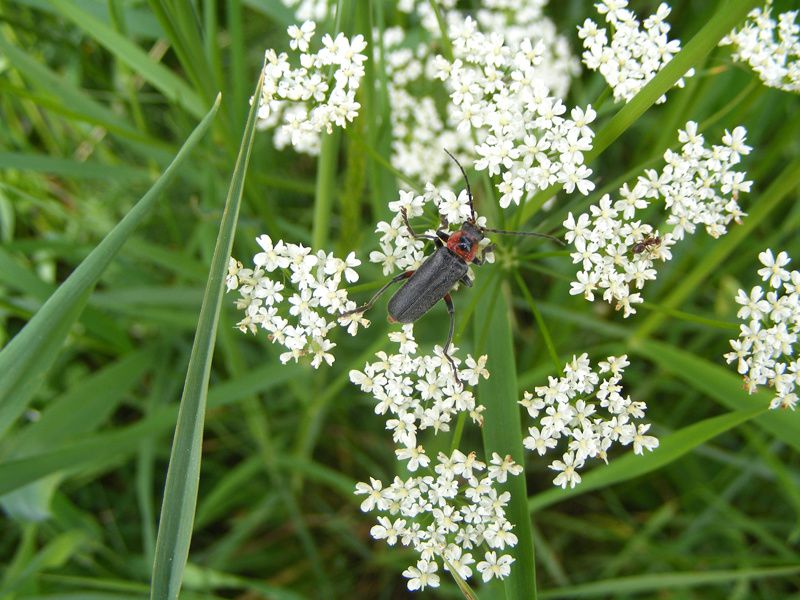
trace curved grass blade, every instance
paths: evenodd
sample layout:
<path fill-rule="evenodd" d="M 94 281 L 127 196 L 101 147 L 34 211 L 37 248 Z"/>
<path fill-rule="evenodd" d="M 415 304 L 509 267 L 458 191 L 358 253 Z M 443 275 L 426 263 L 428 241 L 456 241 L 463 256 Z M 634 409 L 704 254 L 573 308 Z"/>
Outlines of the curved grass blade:
<path fill-rule="evenodd" d="M 149 190 L 52 295 L 34 316 L 0 353 L 0 437 L 23 411 L 43 380 L 44 375 L 51 365 L 71 327 L 80 314 L 90 293 L 104 271 L 136 228 L 148 215 L 166 187 L 172 180 L 190 153 L 207 131 L 219 107 L 219 97 L 208 113 L 198 125 L 162 175 Z"/>
<path fill-rule="evenodd" d="M 151 580 L 151 598 L 157 600 L 178 598 L 188 554 L 194 519 L 199 481 L 201 450 L 209 377 L 228 261 L 231 252 L 244 186 L 244 182 L 255 132 L 255 116 L 258 102 L 254 101 L 251 107 L 229 189 L 214 253 L 191 354 L 175 432 L 162 505 Z M 263 70 L 253 97 L 259 99 L 263 82 Z"/>
<path fill-rule="evenodd" d="M 593 490 L 607 487 L 622 482 L 627 481 L 656 470 L 678 459 L 703 443 L 763 413 L 767 409 L 761 408 L 749 409 L 706 419 L 679 430 L 661 439 L 658 448 L 642 456 L 638 456 L 630 452 L 613 460 L 611 464 L 597 467 L 583 477 L 582 482 L 574 488 L 563 490 L 555 487 L 531 497 L 528 501 L 528 508 L 533 512 L 561 501 Z"/>
<path fill-rule="evenodd" d="M 653 341 L 636 342 L 630 346 L 631 350 L 646 357 L 666 371 L 676 376 L 728 409 L 741 411 L 760 408 L 766 410 L 773 395 L 764 390 L 750 396 L 743 387 L 741 378 L 732 369 L 715 364 L 696 355 L 661 342 Z M 800 412 L 785 410 L 767 410 L 754 421 L 761 427 L 785 443 L 800 451 Z"/>

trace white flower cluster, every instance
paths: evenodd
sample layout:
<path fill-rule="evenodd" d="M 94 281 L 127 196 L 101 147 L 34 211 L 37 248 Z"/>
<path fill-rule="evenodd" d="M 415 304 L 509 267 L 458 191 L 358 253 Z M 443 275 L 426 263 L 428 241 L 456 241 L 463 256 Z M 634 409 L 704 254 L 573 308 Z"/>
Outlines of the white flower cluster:
<path fill-rule="evenodd" d="M 474 162 L 475 156 L 473 134 L 481 141 L 488 134 L 477 117 L 466 124 L 461 110 L 454 111 L 437 101 L 443 92 L 449 94 L 455 91 L 448 80 L 442 90 L 436 80 L 436 46 L 440 48 L 441 30 L 429 0 L 400 0 L 398 10 L 418 17 L 429 38 L 411 46 L 408 41 L 407 32 L 398 27 L 386 29 L 383 36 L 392 124 L 392 162 L 397 169 L 416 180 L 454 183 L 461 175 L 441 150 L 442 146 Z M 579 65 L 571 53 L 567 39 L 559 34 L 554 24 L 542 11 L 547 0 L 487 0 L 473 13 L 474 21 L 455 8 L 455 0 L 446 0 L 438 2 L 449 33 L 461 31 L 467 19 L 484 34 L 502 36 L 512 56 L 531 48 L 531 40 L 536 40 L 537 54 L 536 70 L 529 73 L 538 83 L 550 89 L 555 97 L 565 97 L 571 77 L 579 72 Z M 459 47 L 454 47 L 455 59 L 468 60 Z M 491 77 L 499 76 L 497 71 L 491 71 Z"/>
<path fill-rule="evenodd" d="M 400 331 L 389 333 L 389 339 L 399 345 L 398 353 L 388 355 L 381 351 L 376 354 L 378 361 L 366 364 L 363 371 L 350 370 L 350 380 L 365 392 L 371 394 L 376 399 L 375 413 L 381 415 L 390 414 L 385 427 L 392 432 L 393 440 L 401 449 L 396 450 L 399 459 L 410 460 L 409 469 L 414 471 L 419 458 L 419 452 L 424 450 L 417 446 L 417 432 L 432 427 L 435 432 L 448 431 L 453 418 L 462 412 L 468 413 L 474 422 L 481 423 L 483 407 L 476 404 L 474 394 L 458 383 L 453 375 L 451 365 L 443 355 L 441 347 L 436 346 L 432 355 L 418 355 L 412 324 L 405 324 Z M 489 373 L 485 368 L 487 357 L 482 355 L 477 361 L 467 354 L 465 369 L 458 368 L 460 381 L 476 386 L 480 377 L 488 378 Z M 461 362 L 453 357 L 457 366 Z M 456 348 L 450 348 L 454 355 Z"/>
<path fill-rule="evenodd" d="M 720 42 L 720 45 L 733 45 L 733 60 L 747 63 L 767 86 L 790 92 L 800 93 L 800 39 L 798 35 L 800 28 L 795 22 L 798 14 L 797 10 L 781 13 L 776 21 L 771 18 L 772 0 L 768 0 L 764 8 L 757 8 L 750 12 L 744 26 L 739 30 L 734 30 Z"/>
<path fill-rule="evenodd" d="M 671 260 L 670 247 L 687 234 L 694 234 L 697 225 L 703 225 L 711 236 L 716 238 L 726 233 L 728 224 L 745 216 L 737 202 L 739 193 L 750 191 L 751 182 L 746 180 L 746 173 L 732 170 L 752 148 L 745 145 L 746 131 L 742 126 L 724 134 L 721 144 L 706 149 L 703 136 L 697 132 L 697 123 L 689 122 L 679 134 L 679 141 L 683 144 L 680 154 L 669 150 L 664 155 L 666 165 L 662 171 L 646 170 L 631 190 L 625 184 L 619 191 L 620 199 L 615 201 L 607 194 L 576 219 L 571 212 L 563 224 L 567 229 L 566 240 L 574 245 L 573 262 L 582 266 L 570 291 L 572 295 L 583 294 L 587 300 L 594 301 L 594 291 L 601 290 L 604 301 L 611 303 L 627 317 L 636 312 L 634 305 L 643 301 L 640 292 L 632 292 L 632 287 L 641 291 L 646 281 L 656 279 L 655 260 Z M 651 199 L 662 198 L 668 214 L 666 222 L 672 231 L 662 234 L 652 226 L 635 219 L 637 211 L 647 208 Z"/>
<path fill-rule="evenodd" d="M 763 281 L 768 282 L 769 290 L 765 293 L 761 286 L 754 286 L 749 293 L 740 289 L 735 301 L 742 306 L 736 316 L 743 321 L 738 339 L 730 340 L 732 351 L 724 355 L 728 363 L 737 362 L 737 371 L 744 376 L 747 390 L 752 394 L 760 386 L 766 385 L 774 389 L 775 395 L 770 404 L 770 409 L 787 408 L 794 410 L 798 401 L 797 388 L 800 384 L 800 361 L 796 357 L 796 346 L 800 329 L 800 272 L 796 270 L 789 271 L 785 268 L 791 260 L 786 252 L 779 252 L 776 258 L 769 249 L 759 254 L 759 259 L 764 268 L 757 270 Z"/>
<path fill-rule="evenodd" d="M 578 28 L 578 33 L 584 44 L 583 62 L 591 70 L 599 71 L 612 90 L 615 102 L 631 100 L 681 49 L 679 40 L 669 40 L 670 25 L 665 21 L 672 9 L 665 3 L 660 4 L 656 12 L 645 20 L 643 30 L 635 14 L 626 8 L 628 4 L 627 0 L 603 0 L 594 6 L 612 29 L 612 37 L 610 45 L 606 31 L 589 18 Z M 682 78 L 675 84 L 679 87 L 685 86 Z M 684 76 L 689 77 L 695 73 L 691 68 Z M 662 95 L 657 102 L 662 104 L 667 98 Z"/>
<path fill-rule="evenodd" d="M 340 33 L 334 38 L 327 34 L 322 37 L 322 47 L 316 54 L 308 52 L 316 27 L 314 21 L 307 21 L 300 26 L 289 26 L 290 48 L 300 52 L 299 67 L 293 68 L 286 53 L 277 54 L 273 49 L 267 50 L 264 71 L 264 82 L 257 115 L 259 130 L 278 126 L 274 138 L 276 147 L 283 148 L 290 144 L 299 152 L 318 154 L 321 132 L 330 133 L 334 125 L 343 128 L 357 116 L 361 105 L 354 98 L 364 73 L 364 62 L 367 57 L 360 53 L 367 47 L 363 35 L 358 35 L 350 39 Z"/>
<path fill-rule="evenodd" d="M 425 241 L 412 236 L 403 220 L 402 211 L 406 212 L 409 220 L 423 215 L 425 207 L 432 204 L 436 207 L 437 213 L 445 218 L 450 225 L 460 225 L 471 217 L 466 189 L 462 190 L 457 197 L 450 189 L 437 188 L 428 182 L 424 194 L 420 195 L 401 190 L 399 200 L 389 203 L 389 208 L 395 214 L 390 222 L 381 221 L 377 225 L 376 232 L 381 234 L 379 251 L 371 251 L 369 261 L 382 264 L 384 276 L 396 271 L 415 270 L 425 258 L 424 247 Z M 477 225 L 486 226 L 486 217 L 478 217 Z M 490 253 L 484 256 L 487 262 L 494 262 L 494 255 Z M 423 232 L 428 235 L 435 235 L 435 230 L 430 229 Z M 490 243 L 487 237 L 481 243 L 483 248 Z"/>
<path fill-rule="evenodd" d="M 481 133 L 475 151 L 479 157 L 474 167 L 479 170 L 488 170 L 490 176 L 501 174 L 502 181 L 498 184 L 501 207 L 518 204 L 526 195 L 559 183 L 569 194 L 576 189 L 585 195 L 595 188 L 589 177 L 592 172 L 584 163 L 584 153 L 592 148 L 594 134 L 589 125 L 597 115 L 590 105 L 586 109 L 572 108 L 569 119 L 563 116 L 568 110 L 559 98 L 554 97 L 536 74 L 544 49 L 542 43 L 524 39 L 516 51 L 507 45 L 502 34 L 483 35 L 474 20 L 467 18 L 461 26 L 450 30 L 455 58 L 453 64 L 441 56 L 436 59 L 436 75 L 445 82 L 455 109 L 454 117 L 462 130 L 480 129 Z"/>
<path fill-rule="evenodd" d="M 646 403 L 632 401 L 630 396 L 622 396 L 621 380 L 625 367 L 629 365 L 626 354 L 619 357 L 610 356 L 599 364 L 599 374 L 593 371 L 588 357 L 585 353 L 565 365 L 563 378 L 549 377 L 548 386 L 535 387 L 535 395 L 527 392 L 519 403 L 525 407 L 532 419 L 537 419 L 538 426 L 529 427 L 527 436 L 523 441 L 525 447 L 541 456 L 557 446 L 562 439 L 568 443 L 561 460 L 554 460 L 549 467 L 558 472 L 553 483 L 563 488 L 576 486 L 581 480 L 578 470 L 583 468 L 587 458 L 598 458 L 607 462 L 607 452 L 614 442 L 624 446 L 633 444 L 635 454 L 643 454 L 644 449 L 652 450 L 659 445 L 658 439 L 646 434 L 651 424 L 635 424 L 634 420 L 644 418 Z M 605 409 L 606 416 L 599 415 L 598 408 Z M 607 374 L 601 382 L 600 374 Z"/>
<path fill-rule="evenodd" d="M 231 258 L 226 283 L 228 291 L 237 290 L 240 297 L 235 301 L 236 308 L 245 311 L 245 316 L 237 325 L 241 331 L 255 333 L 260 328 L 267 331 L 272 342 L 280 344 L 288 350 L 279 356 L 282 363 L 308 355 L 312 356 L 311 365 L 316 368 L 324 362 L 331 366 L 335 358 L 329 351 L 337 345 L 327 339 L 327 334 L 337 325 L 337 318 L 354 336 L 359 325 L 368 326 L 369 322 L 360 313 L 338 318 L 341 312 L 354 308 L 356 304 L 348 299 L 346 290 L 340 288 L 343 279 L 352 284 L 359 279 L 354 267 L 361 264 L 352 252 L 343 260 L 321 251 L 315 254 L 302 245 L 286 244 L 281 240 L 274 244 L 269 236 L 263 235 L 256 240 L 263 250 L 253 257 L 254 269 L 244 268 L 241 262 Z M 285 286 L 287 270 L 289 287 Z"/>
<path fill-rule="evenodd" d="M 370 478 L 370 484 L 358 483 L 355 494 L 367 496 L 361 505 L 362 512 L 379 511 L 383 514 L 371 531 L 372 538 L 385 540 L 391 547 L 399 541 L 402 545 L 414 547 L 421 555 L 415 565 L 403 571 L 410 591 L 439 586 L 439 567 L 440 561 L 446 571 L 452 569 L 465 580 L 473 575 L 474 551 L 480 548 L 484 558 L 474 566 L 485 582 L 495 578 L 501 579 L 509 575 L 513 558 L 502 550 L 517 543 L 512 524 L 506 519 L 505 508 L 510 498 L 509 492 L 498 493 L 495 484 L 505 482 L 509 474 L 516 475 L 523 471 L 521 467 L 495 453 L 489 466 L 475 458 L 474 453 L 466 455 L 456 450 L 449 456 L 440 453 L 430 474 L 402 479 L 398 477 L 386 488 L 380 480 Z"/>

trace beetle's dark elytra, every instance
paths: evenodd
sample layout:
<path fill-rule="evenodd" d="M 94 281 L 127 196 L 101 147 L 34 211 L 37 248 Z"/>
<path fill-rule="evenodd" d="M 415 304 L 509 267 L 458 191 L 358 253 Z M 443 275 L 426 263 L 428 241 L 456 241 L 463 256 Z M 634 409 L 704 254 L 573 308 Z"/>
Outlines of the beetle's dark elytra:
<path fill-rule="evenodd" d="M 388 303 L 388 313 L 393 320 L 403 323 L 410 323 L 417 320 L 445 296 L 461 278 L 465 276 L 468 270 L 468 264 L 446 247 L 441 247 L 427 259 L 420 266 L 407 281 L 394 295 Z"/>

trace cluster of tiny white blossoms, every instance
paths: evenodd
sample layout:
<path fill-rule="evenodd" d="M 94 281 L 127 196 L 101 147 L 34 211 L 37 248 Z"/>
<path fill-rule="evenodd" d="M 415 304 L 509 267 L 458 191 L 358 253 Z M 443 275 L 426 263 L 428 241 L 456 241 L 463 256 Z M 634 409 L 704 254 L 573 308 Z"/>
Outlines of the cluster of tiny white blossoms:
<path fill-rule="evenodd" d="M 679 154 L 670 150 L 664 154 L 666 165 L 662 171 L 646 170 L 631 190 L 626 184 L 619 191 L 620 199 L 615 201 L 607 194 L 576 219 L 571 212 L 563 224 L 567 228 L 566 240 L 574 245 L 576 251 L 571 254 L 573 262 L 582 266 L 570 291 L 571 295 L 583 294 L 587 300 L 593 301 L 595 290 L 602 290 L 603 299 L 628 316 L 636 312 L 634 305 L 643 301 L 640 293 L 631 289 L 641 290 L 646 281 L 656 279 L 655 260 L 671 260 L 670 247 L 687 234 L 694 234 L 697 225 L 704 226 L 709 235 L 716 238 L 726 233 L 728 224 L 745 216 L 737 202 L 740 193 L 749 191 L 752 182 L 745 179 L 747 173 L 733 169 L 752 148 L 745 145 L 746 131 L 742 126 L 724 134 L 721 144 L 706 149 L 703 136 L 697 132 L 697 123 L 690 122 L 679 133 L 679 140 L 683 145 Z M 651 199 L 663 199 L 667 213 L 666 225 L 672 229 L 666 234 L 636 218 L 637 211 L 647 208 Z"/>
<path fill-rule="evenodd" d="M 728 363 L 737 362 L 737 371 L 744 376 L 746 387 L 749 393 L 755 392 L 759 386 L 767 385 L 776 391 L 769 408 L 789 408 L 794 410 L 798 400 L 796 390 L 800 382 L 800 361 L 795 356 L 796 345 L 800 331 L 800 272 L 796 270 L 789 271 L 785 268 L 791 260 L 786 252 L 779 252 L 776 258 L 769 249 L 759 254 L 759 259 L 764 268 L 757 270 L 763 281 L 768 282 L 769 290 L 765 293 L 761 286 L 754 286 L 749 293 L 740 289 L 735 301 L 742 306 L 736 316 L 742 320 L 739 338 L 729 341 L 733 350 L 724 355 Z"/>
<path fill-rule="evenodd" d="M 599 71 L 610 87 L 616 102 L 631 100 L 673 57 L 680 49 L 680 41 L 667 38 L 671 26 L 665 21 L 671 10 L 667 4 L 661 3 L 656 12 L 644 21 L 644 30 L 640 26 L 640 22 L 632 11 L 626 8 L 627 0 L 603 0 L 594 6 L 612 29 L 612 37 L 610 45 L 606 30 L 588 18 L 577 30 L 584 46 L 583 62 L 591 70 Z M 682 78 L 675 84 L 679 87 L 685 86 Z M 689 77 L 695 73 L 691 68 L 684 76 Z M 657 102 L 662 103 L 667 99 L 663 95 Z"/>
<path fill-rule="evenodd" d="M 565 365 L 563 378 L 549 377 L 548 385 L 534 388 L 535 395 L 527 391 L 519 403 L 526 408 L 531 418 L 537 420 L 538 426 L 529 427 L 527 436 L 523 441 L 525 447 L 541 456 L 558 446 L 560 440 L 567 443 L 561 459 L 553 461 L 548 467 L 558 472 L 553 485 L 572 488 L 582 481 L 577 471 L 583 468 L 587 459 L 598 458 L 607 462 L 607 452 L 614 442 L 624 446 L 633 444 L 635 454 L 643 454 L 644 449 L 652 450 L 659 445 L 658 439 L 646 434 L 651 425 L 633 422 L 644 417 L 646 404 L 622 395 L 621 381 L 625 366 L 629 365 L 626 354 L 619 357 L 610 356 L 604 361 L 599 362 L 599 374 L 593 371 L 588 357 L 585 353 Z M 598 409 L 606 409 L 602 416 Z M 601 381 L 600 374 L 607 374 Z"/>
<path fill-rule="evenodd" d="M 376 400 L 375 414 L 388 415 L 386 429 L 392 432 L 393 441 L 399 447 L 396 451 L 398 458 L 416 462 L 425 450 L 417 444 L 417 435 L 420 430 L 433 428 L 435 432 L 448 431 L 453 418 L 462 412 L 468 413 L 474 422 L 481 424 L 483 406 L 477 405 L 473 393 L 455 379 L 450 362 L 442 355 L 442 347 L 436 346 L 432 355 L 417 354 L 418 346 L 413 336 L 413 324 L 404 324 L 401 330 L 389 334 L 390 340 L 398 344 L 398 353 L 388 355 L 383 351 L 376 353 L 377 361 L 365 364 L 363 371 L 350 370 L 350 380 Z M 476 385 L 481 377 L 488 378 L 489 374 L 485 367 L 487 356 L 481 356 L 477 361 L 467 354 L 465 368 L 457 368 L 461 361 L 454 356 L 460 381 L 470 385 Z M 449 351 L 454 354 L 457 349 L 451 347 Z"/>
<path fill-rule="evenodd" d="M 452 63 L 440 55 L 435 61 L 436 75 L 444 81 L 455 109 L 454 116 L 460 129 L 481 131 L 474 149 L 478 157 L 474 168 L 488 171 L 489 175 L 499 175 L 500 205 L 505 208 L 512 203 L 519 204 L 523 197 L 558 183 L 570 194 L 576 189 L 585 196 L 594 188 L 594 184 L 589 178 L 592 172 L 584 163 L 584 153 L 591 150 L 594 134 L 589 125 L 597 115 L 591 107 L 571 109 L 569 118 L 563 117 L 568 110 L 561 99 L 553 96 L 547 86 L 536 74 L 544 49 L 542 43 L 524 39 L 516 51 L 506 44 L 502 34 L 486 35 L 480 32 L 475 21 L 468 17 L 461 25 L 450 30 L 455 59 Z"/>
<path fill-rule="evenodd" d="M 259 130 L 278 126 L 274 139 L 276 147 L 283 148 L 290 144 L 299 152 L 318 154 L 321 132 L 330 133 L 334 125 L 343 128 L 357 116 L 361 105 L 354 98 L 364 73 L 364 62 L 367 57 L 360 53 L 367 47 L 363 35 L 357 35 L 351 39 L 340 33 L 333 39 L 328 33 L 322 37 L 322 48 L 316 53 L 310 53 L 309 49 L 317 25 L 312 21 L 306 21 L 300 26 L 293 25 L 288 28 L 291 49 L 299 52 L 299 67 L 293 68 L 286 53 L 277 54 L 273 49 L 267 50 L 264 71 L 264 81 L 257 116 Z"/>
<path fill-rule="evenodd" d="M 795 22 L 798 14 L 797 10 L 780 13 L 777 21 L 771 18 L 772 1 L 768 0 L 764 8 L 757 8 L 750 12 L 744 26 L 740 30 L 735 29 L 720 42 L 721 46 L 732 45 L 734 50 L 732 57 L 736 61 L 745 62 L 756 72 L 765 85 L 790 92 L 800 92 L 800 39 L 798 35 L 800 28 Z"/>
<path fill-rule="evenodd" d="M 390 222 L 380 221 L 377 225 L 376 232 L 381 234 L 379 242 L 380 250 L 370 252 L 370 262 L 382 263 L 384 276 L 396 271 L 415 270 L 425 258 L 424 247 L 426 241 L 414 237 L 405 225 L 401 211 L 405 211 L 409 220 L 422 216 L 427 206 L 434 205 L 438 214 L 446 220 L 449 225 L 459 225 L 471 218 L 471 214 L 466 190 L 462 190 L 457 197 L 450 189 L 436 187 L 428 183 L 423 194 L 419 195 L 409 191 L 400 191 L 398 200 L 388 204 L 394 215 Z M 494 262 L 494 257 L 491 252 L 482 257 L 489 263 Z M 475 222 L 480 226 L 486 226 L 486 218 L 481 216 Z M 420 232 L 429 235 L 436 234 L 433 228 Z M 481 243 L 483 248 L 490 243 L 486 237 Z"/>
<path fill-rule="evenodd" d="M 343 260 L 321 251 L 314 254 L 309 248 L 280 240 L 274 244 L 269 236 L 263 235 L 255 240 L 263 250 L 253 257 L 254 268 L 244 268 L 241 262 L 231 258 L 226 283 L 228 291 L 238 290 L 239 296 L 235 303 L 237 309 L 245 311 L 245 316 L 237 325 L 241 331 L 255 334 L 258 329 L 266 330 L 271 341 L 285 347 L 287 351 L 280 355 L 281 362 L 298 361 L 302 356 L 311 355 L 311 365 L 316 368 L 324 362 L 331 366 L 335 357 L 329 352 L 337 345 L 326 338 L 338 322 L 347 326 L 347 332 L 354 336 L 359 325 L 366 326 L 370 323 L 360 313 L 342 317 L 338 316 L 344 311 L 355 308 L 356 304 L 348 299 L 346 290 L 339 287 L 344 280 L 351 284 L 359 280 L 355 268 L 361 263 L 352 252 Z"/>
<path fill-rule="evenodd" d="M 398 10 L 418 18 L 429 37 L 410 47 L 405 31 L 400 26 L 384 30 L 383 39 L 392 125 L 393 165 L 408 176 L 421 181 L 454 182 L 459 176 L 458 171 L 441 151 L 442 146 L 473 161 L 475 157 L 473 133 L 481 140 L 486 135 L 476 118 L 469 128 L 463 121 L 461 111 L 454 111 L 437 102 L 438 83 L 434 77 L 437 70 L 435 48 L 440 46 L 441 28 L 429 0 L 400 0 Z M 488 35 L 502 35 L 513 56 L 529 47 L 532 40 L 536 40 L 538 53 L 536 70 L 530 74 L 551 90 L 554 96 L 565 97 L 571 78 L 579 72 L 579 64 L 572 54 L 567 39 L 558 33 L 554 24 L 543 12 L 548 0 L 486 0 L 472 14 L 479 30 Z M 444 0 L 437 3 L 449 32 L 461 30 L 468 16 L 455 8 L 456 0 Z M 464 59 L 458 48 L 454 48 L 456 58 Z M 447 85 L 447 94 L 453 90 Z"/>
<path fill-rule="evenodd" d="M 408 477 L 404 480 L 397 476 L 387 488 L 380 480 L 370 478 L 370 483 L 357 483 L 356 494 L 366 496 L 360 507 L 363 512 L 375 511 L 382 513 L 371 532 L 372 538 L 385 540 L 390 546 L 400 543 L 414 548 L 421 555 L 416 564 L 403 571 L 409 590 L 421 590 L 427 587 L 439 587 L 439 564 L 447 571 L 454 570 L 463 580 L 473 576 L 473 566 L 485 582 L 495 578 L 502 579 L 510 574 L 513 557 L 501 551 L 517 544 L 517 538 L 505 514 L 505 508 L 510 498 L 509 492 L 497 493 L 496 484 L 505 482 L 509 474 L 516 475 L 522 471 L 521 467 L 495 453 L 489 465 L 476 459 L 474 453 L 466 455 L 456 449 L 450 456 L 440 453 L 432 470 L 428 456 L 422 465 L 429 474 Z M 481 552 L 484 558 L 476 563 L 473 553 Z"/>

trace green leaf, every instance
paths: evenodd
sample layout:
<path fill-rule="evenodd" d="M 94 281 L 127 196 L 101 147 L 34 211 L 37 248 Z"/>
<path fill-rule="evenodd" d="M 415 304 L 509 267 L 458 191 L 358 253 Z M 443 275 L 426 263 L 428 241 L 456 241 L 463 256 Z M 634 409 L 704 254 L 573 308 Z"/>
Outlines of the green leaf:
<path fill-rule="evenodd" d="M 631 452 L 613 459 L 609 465 L 598 466 L 582 477 L 582 482 L 573 488 L 563 490 L 555 487 L 531 497 L 528 501 L 528 509 L 533 512 L 572 497 L 633 479 L 656 470 L 677 460 L 701 444 L 763 413 L 765 408 L 751 408 L 747 410 L 734 412 L 704 420 L 674 432 L 660 439 L 659 447 L 642 455 L 636 455 Z"/>
<path fill-rule="evenodd" d="M 191 354 L 182 397 L 166 481 L 155 551 L 151 582 L 151 597 L 155 600 L 178 598 L 184 570 L 188 556 L 197 499 L 207 390 L 228 262 L 231 252 L 255 129 L 255 116 L 258 103 L 253 101 L 251 107 L 233 174 L 218 235 Z M 263 81 L 263 70 L 253 97 L 259 98 Z"/>
<path fill-rule="evenodd" d="M 751 395 L 744 389 L 741 377 L 735 371 L 733 366 L 729 367 L 718 365 L 696 355 L 658 341 L 638 341 L 630 345 L 631 351 L 643 355 L 666 371 L 677 377 L 725 407 L 732 410 L 745 411 L 759 408 L 766 412 L 755 419 L 755 423 L 785 443 L 800 451 L 800 412 L 787 410 L 766 410 L 774 394 L 764 390 Z"/>
<path fill-rule="evenodd" d="M 153 356 L 149 349 L 128 354 L 116 362 L 85 379 L 81 380 L 61 397 L 50 404 L 39 419 L 23 429 L 7 443 L 10 457 L 20 458 L 46 451 L 69 440 L 92 431 L 104 422 L 153 362 Z M 37 481 L 0 498 L 0 502 L 8 515 L 18 520 L 40 521 L 50 516 L 50 502 L 54 492 L 61 480 L 61 476 L 51 475 L 45 479 Z"/>
<path fill-rule="evenodd" d="M 0 380 L 0 437 L 23 411 L 43 380 L 71 327 L 80 314 L 90 293 L 105 269 L 137 226 L 146 218 L 168 184 L 172 181 L 182 164 L 210 126 L 219 105 L 219 97 L 208 113 L 192 133 L 169 166 L 151 188 L 64 282 L 26 325 L 0 353 L 0 372 L 3 376 Z"/>

